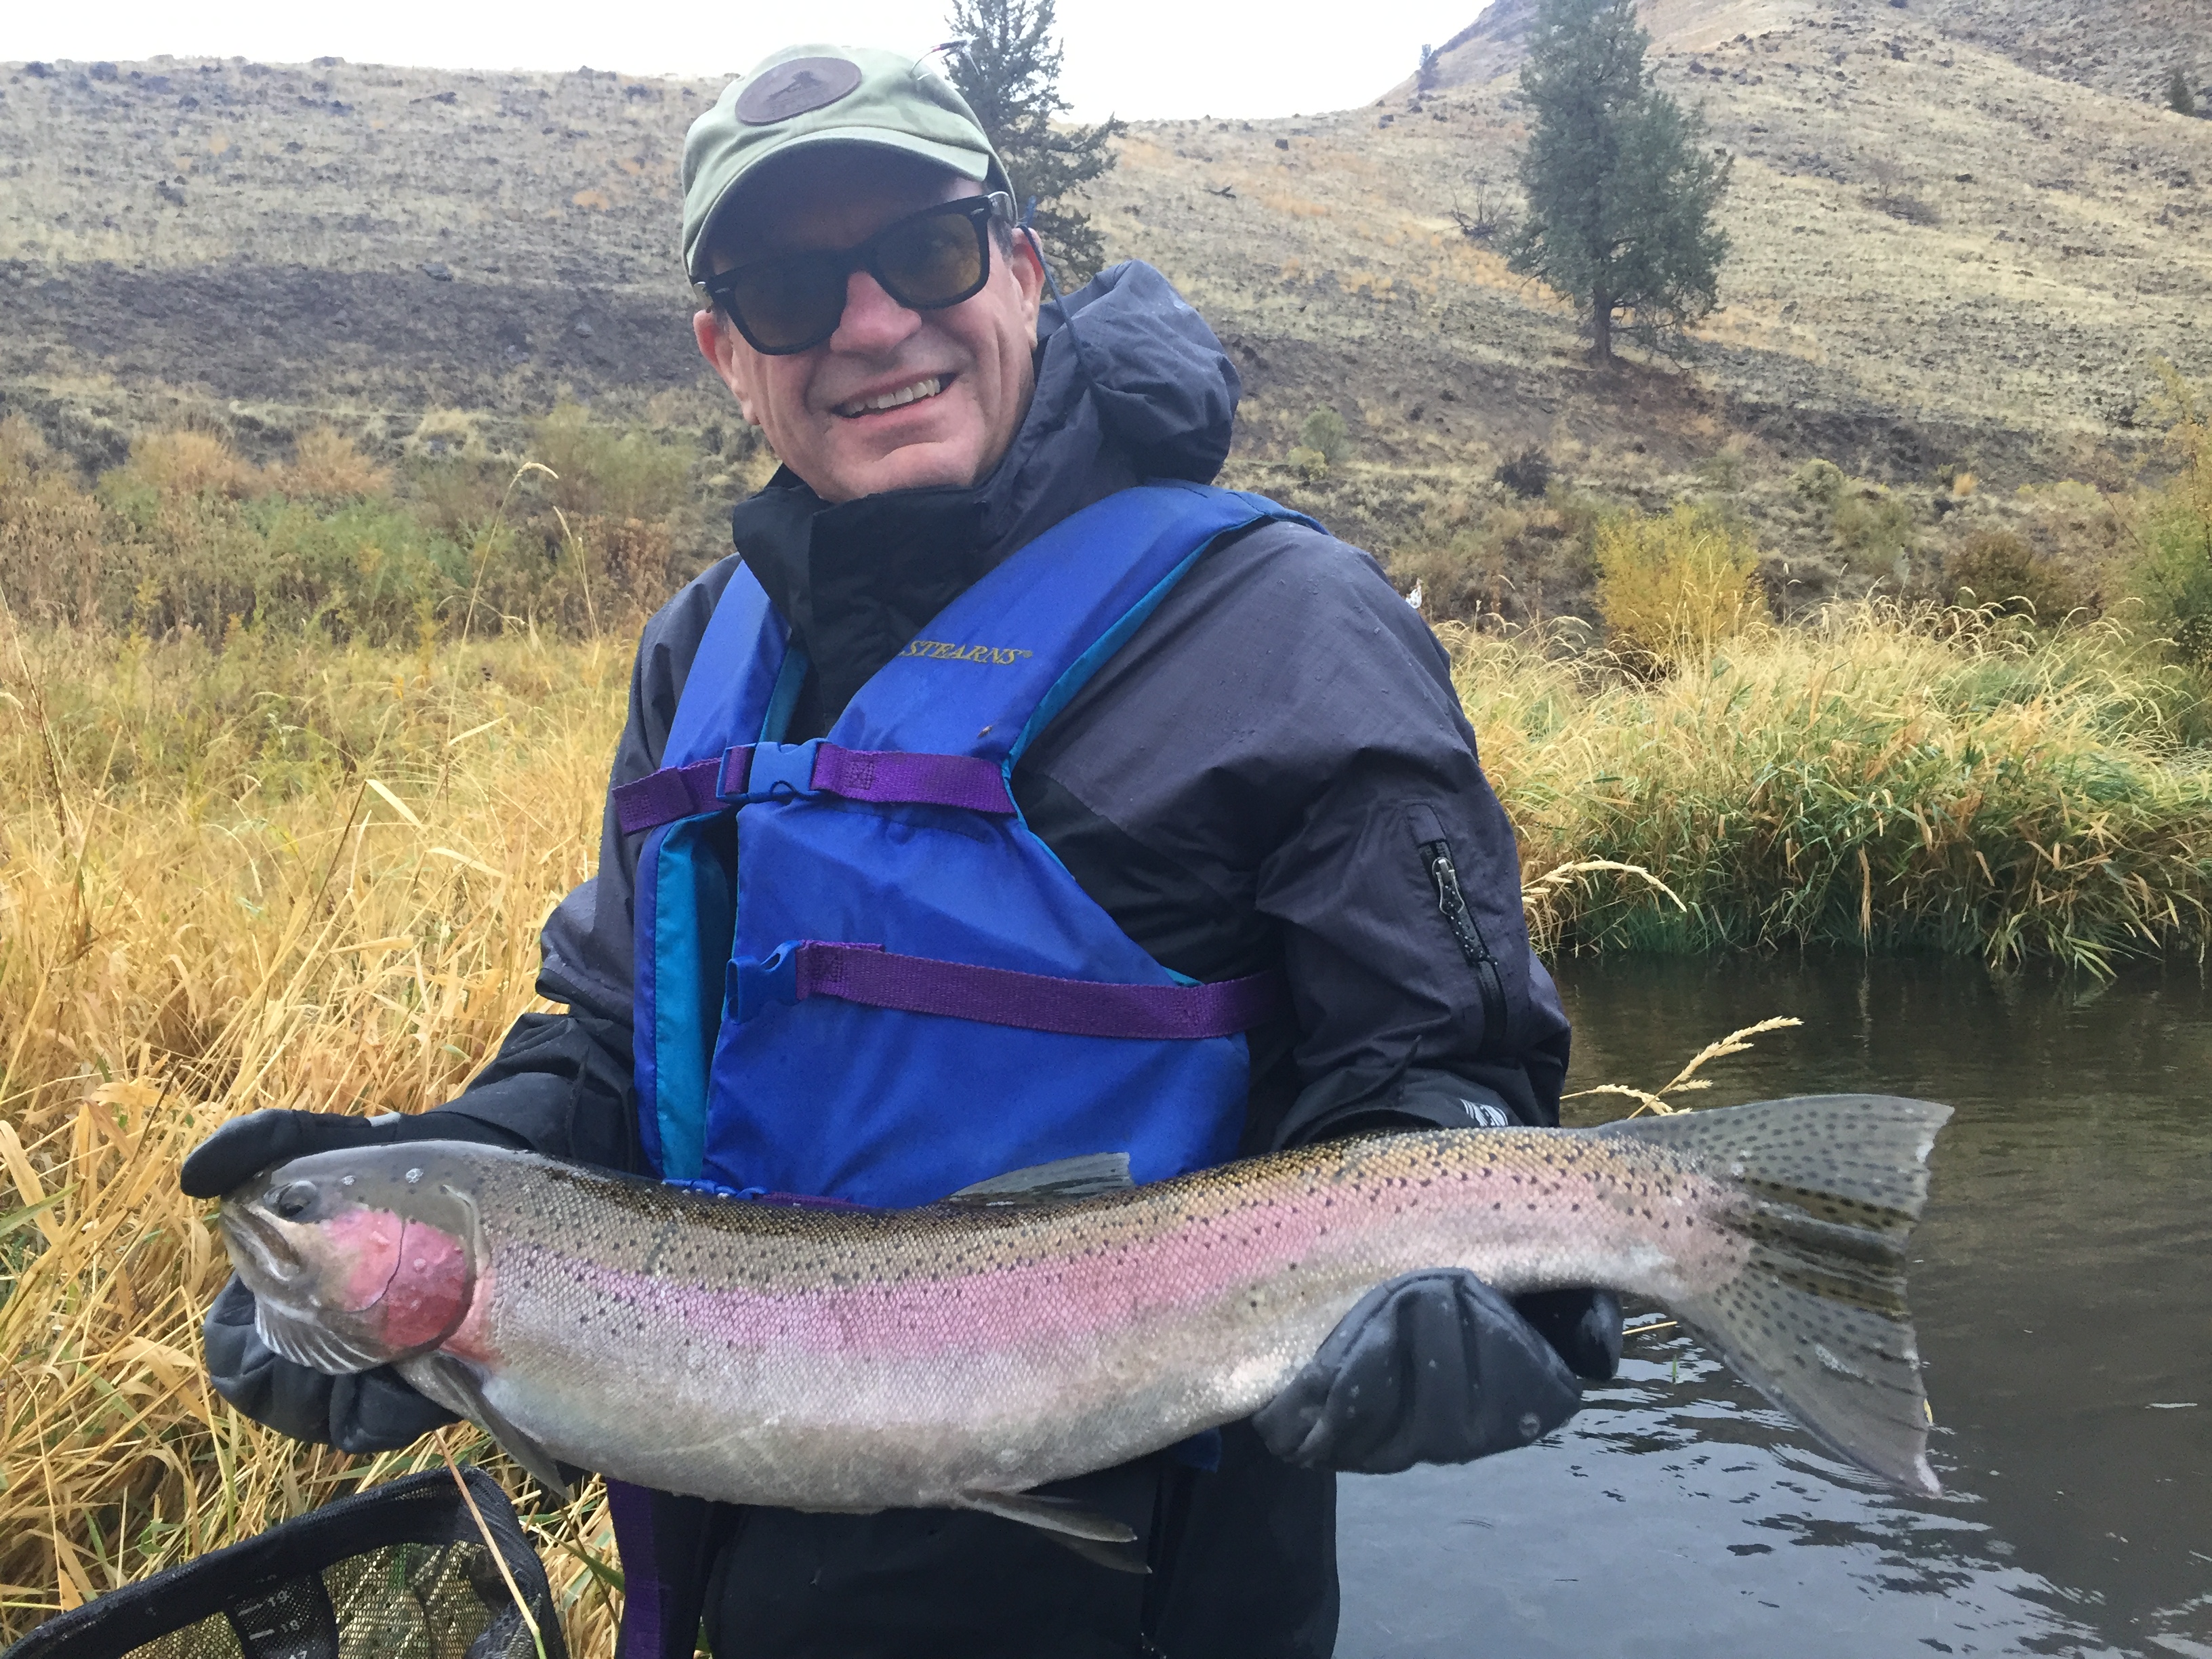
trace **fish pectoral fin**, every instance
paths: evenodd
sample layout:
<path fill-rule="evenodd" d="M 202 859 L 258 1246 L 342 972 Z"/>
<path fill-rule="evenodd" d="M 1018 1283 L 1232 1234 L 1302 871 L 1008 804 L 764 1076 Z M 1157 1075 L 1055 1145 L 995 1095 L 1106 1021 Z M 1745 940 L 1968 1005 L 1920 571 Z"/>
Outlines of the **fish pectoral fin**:
<path fill-rule="evenodd" d="M 986 1491 L 970 1488 L 960 1492 L 957 1500 L 960 1507 L 988 1513 L 1071 1538 L 1103 1544 L 1130 1544 L 1137 1540 L 1133 1528 L 1072 1500 L 1033 1493 Z"/>
<path fill-rule="evenodd" d="M 1126 1152 L 1084 1155 L 1021 1169 L 963 1187 L 940 1201 L 948 1204 L 988 1208 L 1023 1207 L 1068 1202 L 1133 1188 L 1129 1158 Z"/>
<path fill-rule="evenodd" d="M 434 1361 L 438 1375 L 466 1407 L 466 1414 L 541 1485 L 548 1492 L 566 1500 L 573 1497 L 572 1484 L 558 1462 L 538 1441 L 510 1422 L 488 1402 L 477 1381 L 464 1364 L 442 1354 Z"/>

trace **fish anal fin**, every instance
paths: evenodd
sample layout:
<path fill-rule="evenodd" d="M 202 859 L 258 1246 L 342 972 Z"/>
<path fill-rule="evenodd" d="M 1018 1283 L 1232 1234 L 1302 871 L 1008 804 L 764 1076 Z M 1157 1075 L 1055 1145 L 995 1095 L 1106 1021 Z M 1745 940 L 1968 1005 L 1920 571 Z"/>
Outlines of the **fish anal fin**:
<path fill-rule="evenodd" d="M 1129 1158 L 1126 1152 L 1088 1154 L 1021 1169 L 966 1186 L 945 1198 L 944 1203 L 981 1208 L 1012 1208 L 1069 1202 L 1133 1188 Z"/>
<path fill-rule="evenodd" d="M 1047 1533 L 1050 1541 L 1087 1561 L 1108 1570 L 1139 1576 L 1148 1576 L 1152 1570 L 1134 1544 L 1112 1544 L 1061 1533 Z"/>
<path fill-rule="evenodd" d="M 449 1356 L 439 1355 L 433 1363 L 440 1380 L 466 1406 L 466 1415 L 488 1434 L 550 1493 L 566 1500 L 573 1497 L 572 1484 L 556 1459 L 533 1437 L 514 1425 L 489 1404 L 476 1378 L 466 1365 Z"/>
<path fill-rule="evenodd" d="M 1006 1492 L 969 1488 L 959 1493 L 957 1502 L 960 1507 L 994 1515 L 1070 1539 L 1105 1545 L 1126 1545 L 1136 1542 L 1137 1533 L 1130 1527 L 1072 1500 L 1029 1492 Z"/>

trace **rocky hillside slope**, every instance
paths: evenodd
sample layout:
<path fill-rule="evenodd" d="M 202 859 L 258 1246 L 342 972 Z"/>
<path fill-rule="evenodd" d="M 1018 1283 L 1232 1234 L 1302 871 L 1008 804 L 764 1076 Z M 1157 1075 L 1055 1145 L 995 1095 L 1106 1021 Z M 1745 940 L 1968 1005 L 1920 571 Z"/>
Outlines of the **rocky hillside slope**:
<path fill-rule="evenodd" d="M 1162 265 L 1231 341 L 1250 390 L 1239 451 L 1255 466 L 1279 461 L 1316 404 L 1342 410 L 1365 482 L 1343 484 L 1336 507 L 1381 545 L 1404 531 L 1415 480 L 1477 478 L 1530 444 L 1608 487 L 1662 492 L 1668 477 L 1723 459 L 1778 477 L 1811 455 L 1903 483 L 1964 462 L 1994 483 L 2123 471 L 2142 454 L 2154 357 L 2212 376 L 2212 123 L 2167 112 L 2153 84 L 2176 52 L 2212 68 L 2212 10 L 2182 0 L 1650 0 L 1656 72 L 1738 159 L 1725 218 L 1735 246 L 1717 312 L 1685 361 L 1589 369 L 1564 307 L 1505 270 L 1490 211 L 1506 209 L 1526 116 L 1514 76 L 1528 0 L 1498 0 L 1417 79 L 1362 109 L 1273 122 L 1154 122 L 1134 126 L 1091 204 L 1113 252 Z M 434 410 L 472 412 L 495 432 L 545 408 L 561 389 L 719 441 L 726 404 L 694 357 L 675 251 L 676 165 L 684 128 L 716 87 L 601 74 L 465 75 L 357 65 L 168 62 L 0 66 L 0 407 L 25 410 L 93 465 L 118 456 L 132 430 L 192 415 L 272 450 L 314 418 L 395 446 Z"/>

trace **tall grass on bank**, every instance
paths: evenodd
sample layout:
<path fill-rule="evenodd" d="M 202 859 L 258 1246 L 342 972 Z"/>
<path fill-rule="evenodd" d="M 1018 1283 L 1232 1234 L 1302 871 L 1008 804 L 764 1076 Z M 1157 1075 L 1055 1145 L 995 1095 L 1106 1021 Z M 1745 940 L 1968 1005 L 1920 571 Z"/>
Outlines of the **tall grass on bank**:
<path fill-rule="evenodd" d="M 1834 607 L 1808 625 L 1759 625 L 1678 659 L 1673 673 L 1650 682 L 1559 648 L 1559 640 L 1457 630 L 1453 639 L 1457 686 L 1480 737 L 1485 767 L 1516 823 L 1528 868 L 1591 858 L 1639 866 L 1663 878 L 1680 905 L 1635 877 L 1598 872 L 1552 894 L 1531 919 L 1549 949 L 1697 949 L 1817 944 L 1977 953 L 1997 966 L 2041 957 L 2100 975 L 2127 956 L 2203 948 L 2212 932 L 2212 766 L 2181 740 L 2201 720 L 2196 677 L 2102 624 L 2045 634 L 1991 613 L 1859 605 Z"/>
<path fill-rule="evenodd" d="M 628 664 L 620 651 L 586 645 L 538 652 L 513 639 L 411 656 L 234 639 L 231 651 L 51 635 L 11 637 L 0 623 L 0 1640 L 17 1635 L 50 1612 L 264 1528 L 343 1492 L 441 1461 L 435 1443 L 371 1461 L 298 1447 L 241 1419 L 204 1385 L 198 1322 L 228 1268 L 202 1206 L 177 1191 L 180 1156 L 218 1121 L 262 1105 L 343 1110 L 420 1109 L 450 1096 L 532 999 L 537 932 L 550 906 L 591 870 Z M 604 1505 L 589 1496 L 531 1519 L 579 1654 L 608 1654 L 617 1601 L 599 1568 L 611 1551 Z M 453 1428 L 438 1440 L 524 1484 L 472 1430 Z"/>
<path fill-rule="evenodd" d="M 15 628 L 0 611 L 0 1638 L 49 1613 L 400 1471 L 438 1465 L 440 1444 L 488 1464 L 532 1504 L 520 1474 L 466 1427 L 396 1455 L 362 1461 L 300 1447 L 242 1419 L 204 1387 L 198 1322 L 227 1269 L 203 1206 L 177 1193 L 178 1161 L 216 1121 L 256 1107 L 422 1110 L 451 1096 L 532 999 L 537 933 L 548 908 L 593 867 L 605 772 L 622 716 L 626 650 L 516 635 L 374 649 L 237 628 L 224 644 Z M 1461 632 L 1453 639 L 1460 688 L 1522 841 L 1531 925 L 1549 950 L 1831 941 L 1929 945 L 2010 962 L 2043 954 L 2098 971 L 2129 951 L 2203 947 L 2212 896 L 2212 771 L 2187 764 L 2194 679 L 2097 629 L 2047 635 L 1976 615 L 1854 608 L 1802 629 L 1755 623 L 1644 678 L 1550 639 Z M 618 1607 L 604 1504 L 593 1494 L 529 1516 L 579 1655 L 608 1656 Z"/>

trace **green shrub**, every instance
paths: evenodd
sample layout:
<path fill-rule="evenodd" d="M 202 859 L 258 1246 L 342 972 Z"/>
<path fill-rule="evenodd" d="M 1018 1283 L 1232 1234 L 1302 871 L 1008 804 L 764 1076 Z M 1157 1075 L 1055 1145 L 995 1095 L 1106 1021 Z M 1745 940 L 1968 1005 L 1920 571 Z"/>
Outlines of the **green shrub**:
<path fill-rule="evenodd" d="M 1317 453 L 1328 467 L 1340 465 L 1349 452 L 1349 440 L 1345 419 L 1333 408 L 1325 406 L 1316 409 L 1306 417 L 1300 428 L 1300 447 Z"/>
<path fill-rule="evenodd" d="M 583 405 L 565 399 L 534 425 L 529 456 L 559 476 L 547 484 L 551 501 L 565 513 L 606 515 L 622 519 L 660 520 L 677 510 L 687 498 L 695 453 L 688 446 L 665 441 L 635 427 L 622 432 L 594 422 Z"/>
<path fill-rule="evenodd" d="M 2194 392 L 2167 366 L 2162 366 L 2170 416 L 2168 447 L 2181 465 L 2142 520 L 2142 550 L 2131 580 L 2149 625 L 2172 641 L 2180 657 L 2199 669 L 2212 670 L 2212 428 Z"/>
<path fill-rule="evenodd" d="M 192 429 L 143 437 L 91 492 L 20 418 L 0 422 L 0 599 L 26 618 L 234 644 L 243 633 L 307 633 L 374 645 L 403 644 L 445 631 L 478 636 L 512 627 L 592 635 L 624 627 L 665 600 L 677 576 L 675 514 L 689 496 L 692 453 L 680 443 L 592 424 L 580 407 L 564 404 L 538 425 L 538 439 L 562 476 L 538 490 L 529 485 L 542 475 L 490 453 L 465 417 L 434 410 L 410 437 L 400 480 L 326 428 L 303 434 L 290 460 L 265 469 L 243 460 L 219 435 Z"/>
<path fill-rule="evenodd" d="M 1792 487 L 1800 496 L 1818 505 L 1832 510 L 1840 501 L 1848 481 L 1842 470 L 1828 460 L 1816 459 L 1808 462 L 1792 476 Z"/>
<path fill-rule="evenodd" d="M 1876 485 L 1863 485 L 1835 504 L 1832 526 L 1836 545 L 1853 568 L 1871 575 L 1895 575 L 1901 582 L 1910 579 L 1910 563 L 1917 549 L 1917 516 L 1910 504 Z"/>

